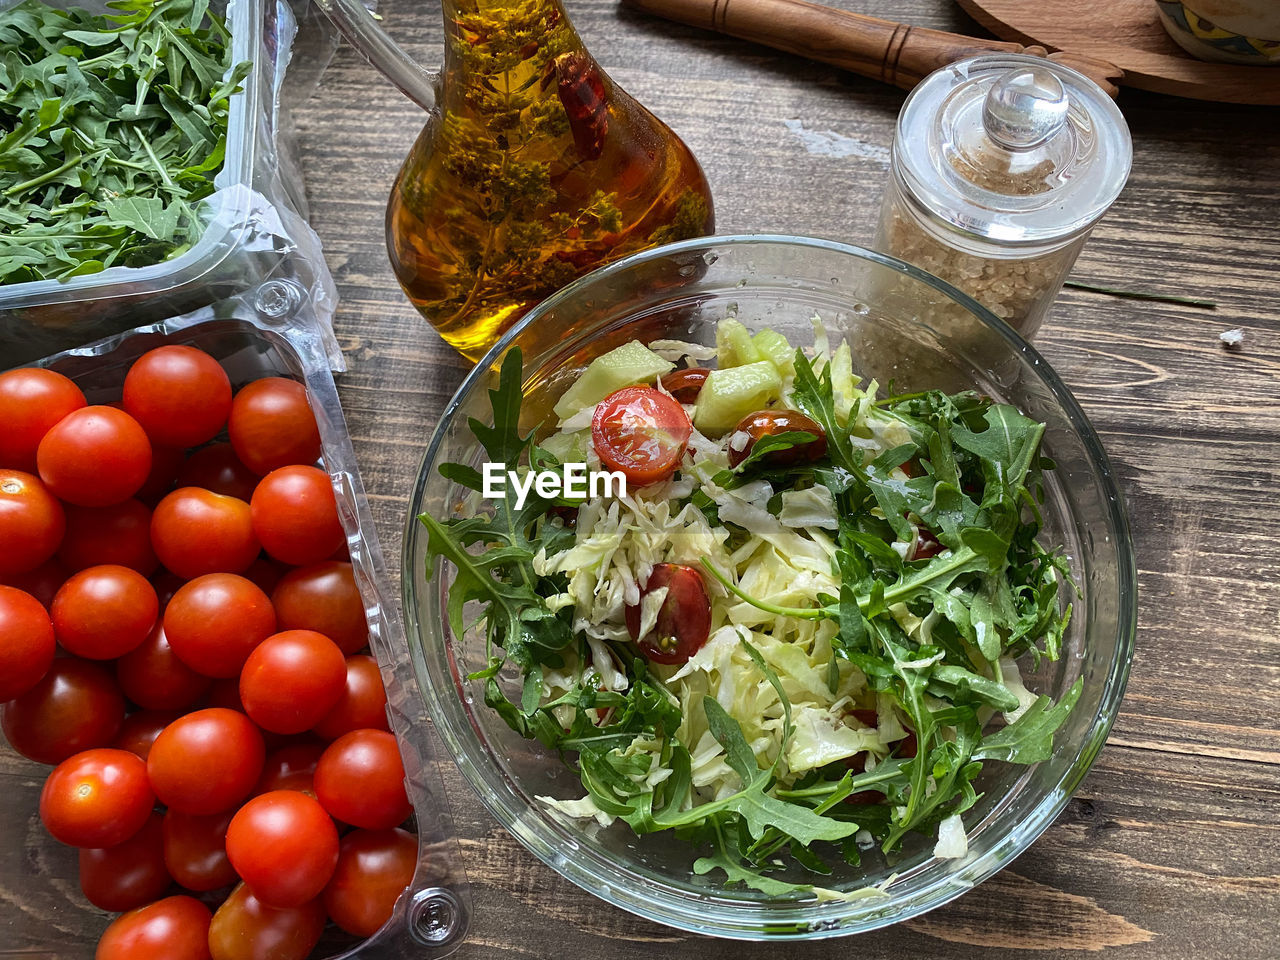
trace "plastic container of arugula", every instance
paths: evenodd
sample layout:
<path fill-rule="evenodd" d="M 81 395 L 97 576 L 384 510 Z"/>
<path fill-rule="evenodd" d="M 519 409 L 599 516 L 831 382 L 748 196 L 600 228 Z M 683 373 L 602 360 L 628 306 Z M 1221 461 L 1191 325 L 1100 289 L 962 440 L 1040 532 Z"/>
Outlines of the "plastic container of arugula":
<path fill-rule="evenodd" d="M 1073 398 L 1040 357 L 1009 328 L 943 282 L 891 258 L 824 241 L 764 236 L 708 239 L 661 248 L 598 272 L 551 298 L 496 347 L 454 397 L 423 463 L 405 550 L 406 617 L 415 658 L 440 732 L 482 801 L 529 849 L 571 880 L 621 907 L 686 930 L 744 938 L 810 938 L 869 930 L 935 908 L 1001 868 L 1053 821 L 1105 740 L 1127 678 L 1135 620 L 1134 566 L 1123 506 L 1099 441 Z M 607 609 L 610 583 L 591 566 L 593 542 L 626 532 L 587 506 L 574 529 L 543 517 L 554 504 L 533 496 L 520 510 L 474 498 L 478 464 L 544 458 L 541 444 L 569 452 L 549 410 L 591 359 L 629 340 L 712 342 L 725 315 L 810 345 L 815 312 L 829 328 L 831 343 L 848 342 L 854 376 L 878 380 L 897 401 L 851 403 L 837 364 L 795 357 L 793 402 L 824 427 L 829 454 L 812 467 L 701 473 L 686 456 L 671 515 L 685 505 L 728 533 L 709 538 L 696 519 L 650 560 L 701 563 L 718 614 L 710 638 L 688 667 L 648 665 L 620 630 L 591 629 L 595 575 Z M 833 505 L 826 574 L 803 554 L 824 537 L 821 522 L 788 540 L 772 526 L 791 509 L 784 494 L 815 488 Z M 762 533 L 808 587 L 796 596 L 779 577 L 758 576 L 758 553 L 734 567 L 727 554 Z M 904 513 L 928 528 L 944 549 L 931 559 L 907 560 L 892 547 L 912 535 Z M 510 348 L 534 324 L 567 331 L 559 343 L 521 361 Z M 868 421 L 902 423 L 863 457 Z M 807 671 L 783 648 L 799 644 L 809 654 Z M 848 722 L 817 729 L 844 706 Z"/>
<path fill-rule="evenodd" d="M 315 234 L 305 221 L 306 197 L 290 151 L 288 106 L 305 98 L 329 56 L 331 39 L 309 19 L 307 1 L 237 0 L 142 0 L 110 9 L 105 0 L 0 0 L 0 46 L 23 51 L 11 61 L 13 93 L 0 117 L 16 124 L 0 141 L 0 186 L 5 194 L 0 213 L 0 366 L 17 364 L 224 300 L 271 281 L 281 314 L 305 303 L 322 322 L 330 364 L 342 370 L 342 357 L 329 328 L 338 297 Z M 105 28 L 102 13 L 121 16 L 120 29 L 72 30 L 86 15 Z M 153 70 L 147 58 L 152 50 L 161 62 Z M 78 11 L 74 25 L 59 11 Z"/>

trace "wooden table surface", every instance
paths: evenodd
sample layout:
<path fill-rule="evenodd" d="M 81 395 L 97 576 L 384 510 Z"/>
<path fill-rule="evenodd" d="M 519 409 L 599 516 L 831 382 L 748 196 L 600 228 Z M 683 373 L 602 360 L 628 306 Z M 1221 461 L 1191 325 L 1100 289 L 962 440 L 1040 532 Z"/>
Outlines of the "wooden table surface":
<path fill-rule="evenodd" d="M 447 761 L 445 775 L 474 897 L 474 920 L 459 958 L 719 958 L 1064 957 L 1100 950 L 1116 958 L 1211 960 L 1280 957 L 1280 497 L 1280 120 L 1275 110 L 1214 105 L 1125 91 L 1119 100 L 1134 133 L 1134 171 L 1127 188 L 1086 247 L 1073 276 L 1078 280 L 1214 299 L 1217 310 L 1131 301 L 1067 290 L 1037 342 L 1090 414 L 1124 483 L 1140 570 L 1140 624 L 1132 680 L 1109 743 L 1060 821 L 1007 870 L 944 909 L 879 933 L 809 945 L 748 945 L 684 935 L 599 902 L 539 863 L 495 823 Z M 746 43 L 633 14 L 609 0 L 567 0 L 567 8 L 591 50 L 613 77 L 674 127 L 699 156 L 715 192 L 718 231 L 800 233 L 866 243 L 872 235 L 900 91 Z M 336 328 L 352 369 L 340 381 L 341 396 L 386 552 L 397 557 L 411 479 L 430 432 L 467 367 L 409 307 L 390 272 L 382 236 L 387 190 L 424 117 L 345 48 L 297 120 L 312 217 L 341 292 Z M 426 63 L 439 62 L 441 30 L 436 4 L 383 0 L 384 25 Z M 945 29 L 977 31 L 947 0 L 838 0 L 850 9 Z M 1224 349 L 1218 333 L 1238 327 L 1246 332 L 1239 350 Z"/>

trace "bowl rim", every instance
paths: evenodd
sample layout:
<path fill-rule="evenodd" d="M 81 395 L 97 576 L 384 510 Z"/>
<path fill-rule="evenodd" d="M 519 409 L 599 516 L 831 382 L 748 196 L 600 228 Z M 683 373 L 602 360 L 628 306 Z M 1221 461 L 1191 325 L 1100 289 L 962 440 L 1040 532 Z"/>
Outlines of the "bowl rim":
<path fill-rule="evenodd" d="M 782 941 L 817 939 L 868 932 L 915 917 L 948 903 L 998 872 L 1026 850 L 1060 815 L 1106 741 L 1127 686 L 1136 635 L 1137 613 L 1136 564 L 1125 502 L 1109 458 L 1083 408 L 1050 365 L 1027 340 L 981 304 L 942 279 L 894 257 L 855 245 L 826 239 L 785 234 L 753 233 L 705 236 L 648 249 L 588 273 L 533 307 L 488 350 L 464 379 L 442 412 L 415 477 L 414 496 L 425 488 L 450 425 L 467 396 L 481 384 L 525 329 L 594 283 L 643 263 L 724 247 L 777 245 L 824 250 L 872 262 L 930 286 L 970 311 L 1027 362 L 1057 402 L 1082 443 L 1105 496 L 1109 523 L 1115 532 L 1117 609 L 1116 650 L 1107 671 L 1098 709 L 1071 765 L 1013 830 L 993 846 L 903 905 L 902 910 L 858 920 L 850 916 L 862 901 L 845 904 L 842 914 L 835 903 L 801 901 L 790 907 L 770 907 L 767 917 L 759 912 L 768 901 L 753 902 L 740 920 L 726 919 L 725 911 L 675 891 L 662 891 L 661 898 L 619 886 L 617 864 L 594 863 L 587 857 L 567 858 L 556 849 L 555 836 L 516 810 L 507 808 L 487 786 L 461 739 L 467 734 L 441 719 L 444 694 L 425 667 L 423 630 L 419 618 L 414 556 L 420 535 L 413 501 L 407 517 L 402 542 L 402 606 L 413 662 L 428 702 L 432 723 L 469 786 L 490 813 L 533 855 L 571 882 L 608 903 L 655 922 L 689 932 L 732 939 Z"/>

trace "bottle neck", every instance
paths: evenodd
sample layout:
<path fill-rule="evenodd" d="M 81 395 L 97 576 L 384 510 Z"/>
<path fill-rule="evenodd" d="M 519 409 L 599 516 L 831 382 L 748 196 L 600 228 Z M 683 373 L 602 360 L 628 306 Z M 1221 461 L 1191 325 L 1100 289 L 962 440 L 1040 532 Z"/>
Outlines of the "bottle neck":
<path fill-rule="evenodd" d="M 447 80 L 485 84 L 515 94 L 531 91 L 529 85 L 555 86 L 556 58 L 564 54 L 582 51 L 583 46 L 560 0 L 442 0 L 446 44 L 444 70 Z M 450 85 L 457 89 L 458 84 L 446 82 L 446 97 L 451 96 Z"/>

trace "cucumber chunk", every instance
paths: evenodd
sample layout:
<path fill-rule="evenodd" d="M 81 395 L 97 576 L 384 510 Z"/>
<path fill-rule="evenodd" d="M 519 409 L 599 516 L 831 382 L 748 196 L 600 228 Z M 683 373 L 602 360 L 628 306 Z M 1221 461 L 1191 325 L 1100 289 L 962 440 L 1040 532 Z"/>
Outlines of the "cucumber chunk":
<path fill-rule="evenodd" d="M 714 370 L 710 372 L 697 398 L 693 420 L 697 429 L 710 436 L 722 435 L 730 430 L 747 415 L 781 399 L 782 381 L 777 369 L 771 362 L 762 360 L 741 366 Z"/>
<path fill-rule="evenodd" d="M 559 419 L 564 420 L 586 407 L 594 405 L 611 394 L 624 387 L 641 383 L 651 383 L 658 377 L 674 368 L 674 364 L 664 359 L 638 342 L 630 341 L 596 358 L 573 385 L 562 395 L 553 408 Z"/>
<path fill-rule="evenodd" d="M 729 318 L 720 321 L 717 326 L 716 342 L 718 366 L 722 369 L 747 365 L 765 359 L 757 348 L 747 327 L 736 319 Z"/>
<path fill-rule="evenodd" d="M 795 376 L 794 360 L 794 349 L 783 334 L 771 329 L 765 328 L 753 336 L 752 342 L 762 359 L 770 361 L 783 377 Z"/>

